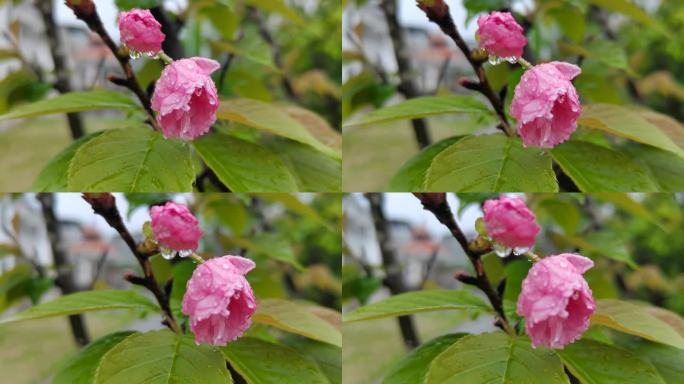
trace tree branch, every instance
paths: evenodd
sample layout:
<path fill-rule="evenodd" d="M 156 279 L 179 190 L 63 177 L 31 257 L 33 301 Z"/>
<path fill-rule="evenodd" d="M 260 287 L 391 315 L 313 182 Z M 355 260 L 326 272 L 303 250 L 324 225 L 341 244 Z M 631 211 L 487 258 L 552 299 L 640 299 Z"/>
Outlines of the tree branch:
<path fill-rule="evenodd" d="M 395 59 L 396 59 L 400 83 L 397 90 L 408 99 L 414 98 L 420 96 L 411 78 L 411 70 L 402 32 L 398 22 L 396 6 L 396 0 L 381 0 L 380 5 L 387 23 L 394 50 Z M 426 119 L 420 118 L 412 120 L 414 135 L 419 146 L 422 149 L 430 145 L 431 140 Z"/>
<path fill-rule="evenodd" d="M 488 81 L 483 67 L 484 59 L 476 59 L 471 53 L 471 51 L 467 44 L 460 34 L 448 10 L 448 5 L 444 4 L 446 11 L 442 12 L 435 12 L 428 8 L 424 9 L 428 19 L 438 25 L 445 34 L 450 37 L 462 52 L 470 64 L 478 78 L 478 83 L 473 86 L 468 88 L 479 92 L 486 97 L 494 109 L 500 121 L 499 128 L 507 135 L 513 137 L 514 133 L 507 119 L 502 101 L 492 89 Z"/>
<path fill-rule="evenodd" d="M 86 23 L 90 30 L 99 35 L 118 61 L 123 70 L 126 77 L 125 82 L 118 82 L 117 85 L 125 86 L 135 94 L 150 117 L 150 122 L 155 129 L 158 128 L 156 122 L 154 113 L 151 108 L 150 100 L 137 81 L 135 74 L 130 64 L 130 58 L 125 49 L 120 49 L 113 41 L 106 30 L 100 18 L 95 5 L 91 0 L 83 0 L 75 5 L 73 0 L 67 0 L 67 5 L 73 10 L 76 17 Z"/>
<path fill-rule="evenodd" d="M 49 46 L 53 61 L 56 80 L 54 87 L 57 91 L 63 94 L 68 93 L 72 90 L 68 75 L 66 61 L 63 50 L 59 33 L 56 27 L 53 15 L 53 1 L 36 0 L 35 5 L 41 15 L 45 29 L 45 33 Z M 71 135 L 73 140 L 77 140 L 85 134 L 82 120 L 80 114 L 73 112 L 66 113 Z"/>
<path fill-rule="evenodd" d="M 175 332 L 181 332 L 175 320 L 169 304 L 169 298 L 158 284 L 154 276 L 149 258 L 150 254 L 137 245 L 124 223 L 119 211 L 115 203 L 115 197 L 110 193 L 83 193 L 84 200 L 90 204 L 96 214 L 100 215 L 112 228 L 116 230 L 129 248 L 141 266 L 144 274 L 140 283 L 153 293 L 162 310 L 162 314 L 164 318 L 163 323 Z"/>
<path fill-rule="evenodd" d="M 470 247 L 468 241 L 454 217 L 447 201 L 445 193 L 415 193 L 416 197 L 421 201 L 424 209 L 429 211 L 434 214 L 439 221 L 448 228 L 452 235 L 457 241 L 474 267 L 475 273 L 474 280 L 469 276 L 463 275 L 463 280 L 459 280 L 476 286 L 485 293 L 496 313 L 497 319 L 496 325 L 511 335 L 515 333 L 511 327 L 506 318 L 501 297 L 489 282 L 481 258 L 485 251 L 475 252 Z"/>

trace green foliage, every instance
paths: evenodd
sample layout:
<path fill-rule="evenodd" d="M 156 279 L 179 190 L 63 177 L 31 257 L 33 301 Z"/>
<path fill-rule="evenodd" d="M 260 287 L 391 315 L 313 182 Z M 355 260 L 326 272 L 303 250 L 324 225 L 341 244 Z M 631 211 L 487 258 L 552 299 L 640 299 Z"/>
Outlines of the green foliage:
<path fill-rule="evenodd" d="M 97 132 L 85 136 L 75 141 L 56 156 L 44 167 L 32 186 L 32 189 L 39 192 L 58 191 L 63 191 L 68 190 L 68 179 L 64 176 L 68 174 L 70 164 L 78 150 L 84 145 L 101 134 L 103 132 Z"/>
<path fill-rule="evenodd" d="M 342 335 L 339 329 L 315 313 L 315 308 L 310 306 L 295 303 L 290 301 L 274 299 L 268 299 L 260 302 L 256 312 L 252 319 L 256 323 L 263 324 L 292 333 L 300 335 L 330 344 L 338 346 L 342 346 Z"/>
<path fill-rule="evenodd" d="M 135 291 L 127 290 L 103 290 L 99 291 L 85 291 L 63 296 L 49 302 L 38 305 L 4 319 L 0 321 L 0 324 L 28 320 L 57 316 L 62 316 L 93 311 L 120 309 L 124 309 L 142 311 L 155 311 L 159 308 L 145 297 Z"/>
<path fill-rule="evenodd" d="M 434 339 L 427 342 L 408 354 L 398 363 L 394 365 L 392 369 L 383 380 L 383 384 L 423 383 L 428 373 L 430 362 L 460 339 L 467 335 L 462 333 L 458 334 L 448 334 Z"/>
<path fill-rule="evenodd" d="M 462 290 L 458 291 L 448 290 L 425 290 L 405 293 L 393 296 L 378 302 L 361 307 L 344 315 L 344 321 L 349 322 L 399 316 L 428 311 L 455 310 L 468 310 L 476 312 L 489 312 L 492 310 L 480 298 L 467 291 Z"/>
<path fill-rule="evenodd" d="M 53 98 L 19 106 L 0 116 L 0 120 L 31 117 L 39 116 L 49 114 L 105 109 L 135 110 L 139 107 L 127 96 L 119 92 L 107 91 L 86 91 L 82 92 L 74 92 L 57 96 Z"/>
<path fill-rule="evenodd" d="M 131 335 L 108 351 L 104 356 L 96 372 L 94 383 L 148 383 L 152 384 L 191 383 L 223 384 L 233 382 L 222 355 L 216 348 L 206 345 L 196 345 L 193 337 L 175 334 L 168 330 L 161 330 Z"/>
<path fill-rule="evenodd" d="M 103 356 L 113 348 L 130 336 L 135 332 L 125 331 L 110 334 L 102 337 L 92 342 L 67 361 L 55 376 L 53 384 L 91 384 L 95 383 L 95 376 Z"/>
<path fill-rule="evenodd" d="M 426 175 L 433 159 L 444 150 L 463 138 L 461 137 L 451 137 L 438 142 L 429 146 L 407 161 L 391 179 L 386 189 L 389 191 L 399 192 L 404 191 L 419 191 L 423 189 Z"/>

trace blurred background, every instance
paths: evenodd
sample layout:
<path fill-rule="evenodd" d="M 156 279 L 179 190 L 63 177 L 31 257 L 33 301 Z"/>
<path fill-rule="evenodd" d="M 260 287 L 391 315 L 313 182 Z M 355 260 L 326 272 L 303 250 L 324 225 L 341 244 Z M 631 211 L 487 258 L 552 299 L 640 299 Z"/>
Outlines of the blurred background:
<path fill-rule="evenodd" d="M 645 301 L 684 315 L 684 194 L 516 194 L 526 200 L 542 229 L 537 238 L 535 253 L 544 256 L 566 252 L 577 252 L 594 260 L 596 266 L 585 274 L 595 298 L 616 298 Z M 454 278 L 454 272 L 461 271 L 472 272 L 472 267 L 459 245 L 444 226 L 429 212 L 424 210 L 418 199 L 409 193 L 387 193 L 383 194 L 348 194 L 343 199 L 344 230 L 343 237 L 343 313 L 404 291 L 436 288 L 469 289 Z M 411 316 L 410 324 L 400 324 L 396 317 L 344 324 L 343 383 L 379 383 L 389 367 L 403 357 L 416 342 L 424 343 L 439 335 L 458 332 L 480 333 L 496 330 L 491 316 L 474 317 L 465 312 L 437 311 Z M 517 257 L 500 258 L 492 253 L 483 258 L 486 271 L 493 285 L 497 286 L 505 275 L 504 306 L 510 318 L 513 314 L 521 282 L 530 266 L 528 259 Z M 468 239 L 476 238 L 475 220 L 482 215 L 481 207 L 484 200 L 495 197 L 499 194 L 448 194 L 447 198 L 458 222 Z M 594 337 L 608 340 L 616 335 L 591 328 Z"/>
<path fill-rule="evenodd" d="M 115 42 L 119 43 L 117 18 L 120 11 L 136 7 L 149 8 L 167 36 L 162 49 L 174 59 L 196 56 L 210 57 L 220 62 L 225 69 L 212 74 L 220 95 L 225 98 L 241 97 L 300 106 L 318 113 L 335 129 L 340 127 L 341 35 L 342 4 L 338 1 L 298 0 L 268 1 L 240 0 L 228 1 L 185 0 L 96 0 L 95 4 L 106 29 Z M 109 82 L 106 76 L 123 74 L 120 66 L 98 36 L 92 33 L 61 0 L 0 0 L 0 115 L 20 104 L 38 100 L 60 93 L 98 89 L 128 91 Z M 71 142 L 75 128 L 87 133 L 110 128 L 121 128 L 128 116 L 116 111 L 80 112 L 68 120 L 65 115 L 54 115 L 37 119 L 0 121 L 0 191 L 27 191 L 44 165 Z M 131 61 L 141 86 L 151 92 L 153 83 L 160 75 L 162 68 L 160 61 L 145 58 Z M 244 137 L 255 136 L 255 131 L 232 123 L 229 128 Z"/>
<path fill-rule="evenodd" d="M 585 103 L 638 104 L 666 114 L 680 121 L 684 120 L 684 47 L 674 38 L 684 32 L 684 3 L 680 1 L 646 0 L 612 1 L 580 0 L 446 0 L 459 31 L 471 48 L 476 47 L 476 19 L 480 14 L 494 10 L 512 11 L 525 30 L 529 42 L 523 57 L 535 64 L 559 59 L 580 65 L 584 73 L 573 82 Z M 342 114 L 344 121 L 351 121 L 371 110 L 409 98 L 438 94 L 464 94 L 481 97 L 459 85 L 459 78 L 473 78 L 472 69 L 454 43 L 438 29 L 412 1 L 382 0 L 349 0 L 344 10 L 342 44 L 344 58 L 342 74 L 343 83 Z M 344 191 L 381 191 L 396 171 L 425 145 L 416 139 L 410 121 L 388 123 L 344 128 Z M 453 115 L 420 119 L 433 143 L 450 136 L 495 132 L 493 121 Z M 504 64 L 493 66 L 487 63 L 485 67 L 489 81 L 497 93 L 503 90 L 507 107 L 523 70 L 518 66 Z M 378 150 L 377 142 L 383 143 L 382 150 Z"/>
<path fill-rule="evenodd" d="M 143 225 L 149 218 L 149 206 L 171 200 L 189 205 L 199 220 L 204 233 L 198 253 L 204 256 L 241 255 L 254 259 L 258 267 L 246 275 L 258 298 L 284 298 L 311 301 L 339 312 L 341 305 L 341 195 L 329 194 L 207 194 L 116 194 L 117 205 L 136 241 L 144 240 Z M 100 216 L 96 216 L 79 193 L 54 194 L 6 194 L 0 198 L 0 319 L 24 310 L 34 304 L 48 301 L 70 292 L 92 289 L 139 289 L 123 280 L 123 273 L 133 271 L 140 274 L 138 263 L 120 237 Z M 49 383 L 52 374 L 78 349 L 79 340 L 96 338 L 118 330 L 143 331 L 162 328 L 160 315 L 125 311 L 84 313 L 72 320 L 62 317 L 0 325 L 0 372 L 13 383 Z M 189 276 L 192 270 L 192 261 L 176 258 L 170 263 L 157 256 L 151 258 L 155 275 L 162 283 L 172 276 Z M 171 306 L 174 311 L 180 311 L 180 299 L 171 296 Z M 267 332 L 262 326 L 253 326 L 249 332 Z M 144 289 L 138 292 L 149 295 Z"/>

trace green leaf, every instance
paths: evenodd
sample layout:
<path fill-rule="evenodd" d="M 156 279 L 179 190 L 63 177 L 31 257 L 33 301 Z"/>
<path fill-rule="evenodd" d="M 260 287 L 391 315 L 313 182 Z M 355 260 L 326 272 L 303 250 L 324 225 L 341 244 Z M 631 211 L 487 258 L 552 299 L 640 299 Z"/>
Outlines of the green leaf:
<path fill-rule="evenodd" d="M 53 98 L 22 105 L 1 116 L 0 114 L 0 120 L 31 117 L 50 114 L 91 110 L 109 109 L 130 110 L 135 110 L 141 108 L 127 96 L 121 92 L 105 91 L 99 91 L 73 92 L 57 96 Z"/>
<path fill-rule="evenodd" d="M 127 11 L 133 8 L 149 9 L 161 5 L 162 0 L 115 0 L 115 3 L 118 9 L 122 11 Z"/>
<path fill-rule="evenodd" d="M 249 384 L 287 384 L 312 383 L 329 384 L 328 380 L 319 369 L 316 363 L 311 359 L 301 355 L 295 350 L 286 346 L 274 344 L 254 338 L 243 337 L 222 348 L 222 352 L 232 365 Z"/>
<path fill-rule="evenodd" d="M 435 358 L 430 366 L 425 384 L 497 383 L 506 384 L 522 383 L 529 384 L 570 384 L 569 380 L 564 371 L 562 363 L 556 354 L 550 350 L 542 348 L 533 349 L 528 338 L 520 337 L 511 337 L 502 332 L 469 335 L 462 338 Z"/>
<path fill-rule="evenodd" d="M 27 320 L 38 319 L 56 316 L 63 316 L 93 311 L 119 309 L 123 309 L 143 311 L 158 311 L 158 307 L 145 297 L 135 291 L 127 290 L 96 290 L 75 293 L 60 297 L 52 301 L 35 306 L 0 321 L 0 324 Z"/>
<path fill-rule="evenodd" d="M 592 325 L 598 325 L 605 326 L 626 333 L 644 338 L 653 341 L 684 349 L 684 338 L 667 323 L 648 313 L 647 310 L 648 306 L 633 303 L 625 301 L 610 299 L 597 300 L 597 310 L 591 318 Z"/>
<path fill-rule="evenodd" d="M 662 32 L 663 29 L 658 22 L 642 9 L 629 0 L 589 0 L 588 2 L 614 12 L 621 13 L 631 18 L 644 24 L 646 24 L 656 28 Z"/>
<path fill-rule="evenodd" d="M 426 191 L 455 191 L 459 192 L 500 191 L 556 192 L 558 187 L 552 167 L 550 156 L 534 148 L 523 148 L 519 139 L 510 139 L 500 134 L 467 137 L 445 149 L 434 158 L 427 174 L 425 185 Z"/>
<path fill-rule="evenodd" d="M 632 108 L 608 104 L 592 104 L 583 106 L 582 114 L 578 120 L 578 124 L 587 127 L 601 130 L 617 136 L 625 138 L 672 152 L 680 156 L 684 156 L 684 150 L 680 147 L 666 134 L 656 125 L 653 124 Z"/>
<path fill-rule="evenodd" d="M 346 123 L 345 127 L 384 123 L 400 120 L 408 120 L 437 115 L 460 113 L 472 113 L 484 115 L 488 115 L 492 113 L 485 104 L 478 100 L 469 96 L 450 96 L 429 96 L 414 98 L 389 106 L 371 112 L 356 121 Z"/>
<path fill-rule="evenodd" d="M 567 141 L 551 150 L 551 154 L 562 169 L 575 183 L 582 192 L 636 192 L 657 191 L 658 188 L 644 169 L 627 155 L 610 149 L 586 142 L 578 141 Z"/>
<path fill-rule="evenodd" d="M 649 362 L 630 352 L 621 348 L 591 340 L 583 339 L 567 345 L 564 349 L 556 350 L 570 372 L 584 384 L 600 384 L 614 382 L 624 384 L 665 384 L 664 380 Z"/>
<path fill-rule="evenodd" d="M 426 290 L 410 292 L 392 296 L 385 299 L 359 308 L 344 315 L 344 322 L 349 322 L 399 316 L 421 312 L 445 310 L 460 310 L 491 311 L 491 308 L 478 297 L 467 291 L 463 290 L 441 290 Z"/>
<path fill-rule="evenodd" d="M 558 199 L 552 195 L 551 198 L 545 199 L 539 204 L 548 214 L 563 230 L 566 235 L 574 235 L 576 232 L 581 220 L 581 215 L 576 205 L 568 201 Z"/>
<path fill-rule="evenodd" d="M 267 148 L 230 136 L 219 133 L 207 135 L 193 141 L 193 146 L 202 158 L 224 184 L 234 192 L 257 192 L 261 191 L 276 192 L 288 192 L 297 191 L 296 180 L 282 161 Z"/>
<path fill-rule="evenodd" d="M 69 190 L 99 192 L 110 191 L 133 192 L 190 191 L 195 178 L 195 173 L 189 146 L 178 141 L 164 139 L 161 133 L 143 127 L 132 127 L 130 128 L 109 130 L 82 145 L 76 152 L 69 168 Z M 174 171 L 169 171 L 171 165 Z"/>
<path fill-rule="evenodd" d="M 297 24 L 303 24 L 304 22 L 300 15 L 291 8 L 282 0 L 246 0 L 246 2 L 254 6 L 266 11 L 279 13 Z"/>
<path fill-rule="evenodd" d="M 286 344 L 290 347 L 296 350 L 301 354 L 315 361 L 319 369 L 327 378 L 331 384 L 342 384 L 342 349 L 339 347 L 309 339 L 300 337 L 292 337 L 285 340 Z"/>
<path fill-rule="evenodd" d="M 506 8 L 510 6 L 511 0 L 463 0 L 463 6 L 467 11 L 467 16 L 466 20 L 468 21 L 474 16 L 479 13 L 484 12 L 489 12 L 493 10 Z"/>
<path fill-rule="evenodd" d="M 197 384 L 224 384 L 233 382 L 222 355 L 216 348 L 206 345 L 196 345 L 192 335 L 179 335 L 167 330 L 160 330 L 132 335 L 117 345 L 104 355 L 96 374 L 95 383 L 100 384 L 130 384 L 135 383 L 158 384 L 176 384 L 180 383 Z"/>
<path fill-rule="evenodd" d="M 431 340 L 412 351 L 396 364 L 392 368 L 383 380 L 383 384 L 424 383 L 432 360 L 463 337 L 467 335 L 463 333 L 458 334 L 450 334 L 441 336 Z"/>
<path fill-rule="evenodd" d="M 640 339 L 637 343 L 630 343 L 630 350 L 639 356 L 647 359 L 653 364 L 667 384 L 679 384 L 684 376 L 684 350 L 656 343 L 648 342 Z"/>
<path fill-rule="evenodd" d="M 341 191 L 342 173 L 342 161 L 334 159 L 316 150 L 309 146 L 291 140 L 283 139 L 278 140 L 268 140 L 263 143 L 282 160 L 296 180 L 299 191 L 306 192 L 315 192 L 320 191 L 333 192 L 337 192 Z"/>
<path fill-rule="evenodd" d="M 123 331 L 104 336 L 94 341 L 81 350 L 74 356 L 70 358 L 55 376 L 52 382 L 54 384 L 93 384 L 95 379 L 95 374 L 103 356 L 110 350 L 135 332 L 129 331 Z"/>
<path fill-rule="evenodd" d="M 182 299 L 186 291 L 188 281 L 191 277 L 197 264 L 189 260 L 184 260 L 174 264 L 172 268 L 173 275 L 172 286 L 170 297 L 170 306 L 175 317 L 179 319 L 185 316 L 182 312 Z"/>
<path fill-rule="evenodd" d="M 77 151 L 85 144 L 91 140 L 99 136 L 102 132 L 97 132 L 85 136 L 72 143 L 65 149 L 56 156 L 45 166 L 32 185 L 31 189 L 38 192 L 61 191 L 66 191 L 68 188 L 68 182 L 67 177 L 70 164 Z"/>
<path fill-rule="evenodd" d="M 425 183 L 425 177 L 434 157 L 451 145 L 462 139 L 460 136 L 448 138 L 433 144 L 426 148 L 406 162 L 392 178 L 387 186 L 386 190 L 392 192 L 413 191 L 418 191 L 423 190 Z"/>
<path fill-rule="evenodd" d="M 285 112 L 277 108 L 270 104 L 255 100 L 247 99 L 234 99 L 230 100 L 221 100 L 217 116 L 218 119 L 233 121 L 254 128 L 291 139 L 308 145 L 327 155 L 336 159 L 340 159 L 341 155 L 338 151 L 322 143 L 298 121 Z"/>
<path fill-rule="evenodd" d="M 257 310 L 252 319 L 255 323 L 264 324 L 292 333 L 304 336 L 309 338 L 338 346 L 342 346 L 342 336 L 339 330 L 332 325 L 313 313 L 307 306 L 286 300 L 276 299 L 266 299 L 258 303 Z"/>
<path fill-rule="evenodd" d="M 28 290 L 32 277 L 31 267 L 26 264 L 18 264 L 13 268 L 0 274 L 0 313 L 15 304 L 28 295 Z"/>
<path fill-rule="evenodd" d="M 628 148 L 626 152 L 629 156 L 639 162 L 648 172 L 651 178 L 657 185 L 660 191 L 667 192 L 676 192 L 684 190 L 684 158 L 678 156 L 670 152 L 665 151 L 649 146 L 642 145 Z"/>

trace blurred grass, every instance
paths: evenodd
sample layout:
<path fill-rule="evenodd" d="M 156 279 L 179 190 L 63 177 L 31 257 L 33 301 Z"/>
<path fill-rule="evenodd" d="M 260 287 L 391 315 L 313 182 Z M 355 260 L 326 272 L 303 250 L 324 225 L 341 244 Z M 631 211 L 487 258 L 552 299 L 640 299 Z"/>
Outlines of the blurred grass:
<path fill-rule="evenodd" d="M 391 123 L 357 127 L 343 128 L 343 190 L 363 192 L 384 190 L 386 185 L 392 177 L 406 161 L 419 152 L 410 122 L 406 121 L 400 121 Z M 478 126 L 472 121 L 467 120 L 443 119 L 433 118 L 428 120 L 430 133 L 433 143 L 448 137 L 461 134 L 471 133 Z"/>
<path fill-rule="evenodd" d="M 30 119 L 18 121 L 4 129 L 0 129 L 0 191 L 28 191 L 35 179 L 46 164 L 56 155 L 69 145 L 71 139 L 65 115 L 56 115 L 44 118 Z M 88 133 L 114 127 L 122 121 L 113 116 L 84 115 L 84 124 Z"/>
<path fill-rule="evenodd" d="M 56 317 L 4 325 L 0 325 L 0 345 L 4 346 L 0 351 L 0 382 L 16 384 L 35 384 L 48 382 L 48 378 L 54 373 L 63 361 L 78 350 L 72 338 L 67 317 Z M 136 314 L 131 312 L 86 313 L 86 325 L 93 340 L 106 334 L 123 329 L 124 326 L 137 318 Z"/>
<path fill-rule="evenodd" d="M 343 384 L 369 384 L 378 382 L 387 371 L 389 367 L 403 357 L 406 353 L 396 319 L 392 318 L 381 319 L 343 324 L 343 338 L 344 342 L 343 355 Z M 467 314 L 460 312 L 433 312 L 414 316 L 421 342 L 426 342 L 433 338 L 449 332 L 455 328 L 458 324 L 469 319 Z"/>

